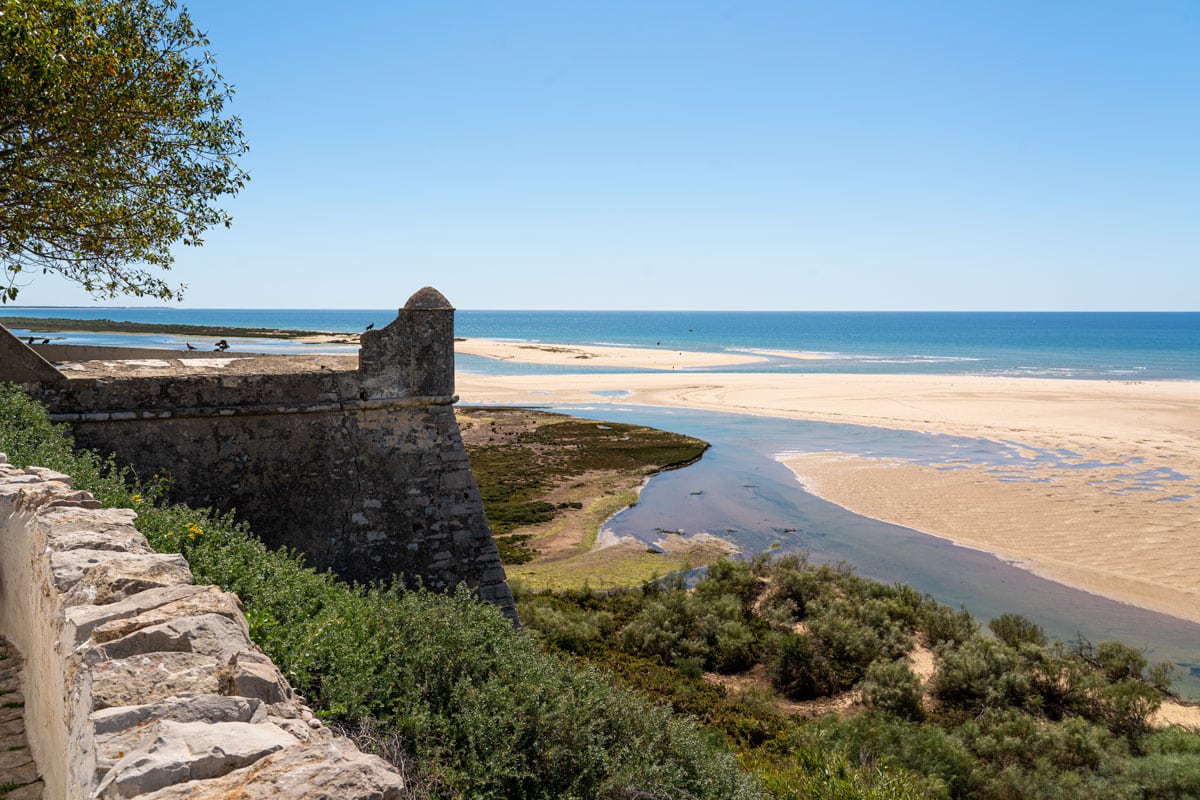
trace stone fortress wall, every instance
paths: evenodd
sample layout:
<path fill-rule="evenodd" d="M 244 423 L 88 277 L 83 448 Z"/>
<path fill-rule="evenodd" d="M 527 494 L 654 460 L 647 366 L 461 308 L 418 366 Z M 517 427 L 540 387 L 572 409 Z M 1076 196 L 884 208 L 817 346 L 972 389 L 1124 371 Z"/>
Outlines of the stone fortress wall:
<path fill-rule="evenodd" d="M 15 380 L 50 410 L 53 419 L 71 424 L 77 444 L 116 455 L 119 463 L 131 464 L 143 476 L 172 475 L 170 498 L 196 506 L 236 510 L 268 545 L 296 548 L 317 568 L 332 570 L 348 580 L 371 582 L 402 575 L 404 582 L 442 591 L 464 582 L 516 620 L 515 610 L 454 416 L 453 309 L 439 292 L 427 287 L 415 293 L 391 324 L 362 334 L 359 357 L 233 357 L 208 352 L 207 357 L 146 359 L 142 350 L 136 360 L 51 365 L 39 352 L 61 363 L 70 359 L 50 346 L 33 349 L 0 329 L 0 380 Z"/>
<path fill-rule="evenodd" d="M 7 712 L 3 724 L 5 741 L 17 741 L 2 755 L 13 764 L 0 764 L 9 798 L 141 798 L 145 800 L 305 798 L 309 800 L 394 800 L 402 795 L 403 780 L 384 760 L 363 753 L 322 726 L 266 656 L 251 642 L 238 598 L 213 586 L 196 586 L 183 556 L 154 553 L 133 525 L 134 511 L 102 509 L 89 494 L 72 490 L 69 477 L 41 468 L 14 469 L 0 454 L 0 636 L 7 638 L 2 706 Z M 13 673 L 12 645 L 25 657 L 19 681 Z"/>

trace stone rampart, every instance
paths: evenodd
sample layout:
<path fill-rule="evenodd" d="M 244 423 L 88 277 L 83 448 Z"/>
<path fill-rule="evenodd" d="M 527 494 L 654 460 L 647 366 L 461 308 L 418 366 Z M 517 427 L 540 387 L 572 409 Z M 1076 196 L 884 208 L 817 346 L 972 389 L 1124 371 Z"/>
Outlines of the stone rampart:
<path fill-rule="evenodd" d="M 0 631 L 25 657 L 23 685 L 26 736 L 44 782 L 45 798 L 143 798 L 147 800 L 229 798 L 388 799 L 401 797 L 403 780 L 384 760 L 364 754 L 323 727 L 266 656 L 250 640 L 238 597 L 211 586 L 196 586 L 184 557 L 154 553 L 134 527 L 133 511 L 103 510 L 89 494 L 72 490 L 69 477 L 42 468 L 14 469 L 0 454 Z"/>
<path fill-rule="evenodd" d="M 142 477 L 171 475 L 170 498 L 197 506 L 236 511 L 268 545 L 302 550 L 310 564 L 358 582 L 390 581 L 395 575 L 435 590 L 447 590 L 464 581 L 515 619 L 513 602 L 454 417 L 453 309 L 439 292 L 428 288 L 415 293 L 391 324 L 363 334 L 359 356 L 300 359 L 285 357 L 168 359 L 91 362 L 53 367 L 10 335 L 3 344 L 16 354 L 0 362 L 0 379 L 16 380 L 49 409 L 53 419 L 71 424 L 77 444 L 116 455 L 120 463 L 132 465 Z"/>

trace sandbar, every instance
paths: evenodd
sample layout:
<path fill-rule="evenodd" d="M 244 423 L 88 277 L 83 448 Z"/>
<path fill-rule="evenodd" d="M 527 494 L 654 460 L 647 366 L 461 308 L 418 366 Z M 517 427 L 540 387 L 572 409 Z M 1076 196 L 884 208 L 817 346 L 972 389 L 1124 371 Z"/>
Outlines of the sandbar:
<path fill-rule="evenodd" d="M 1008 443 L 1017 451 L 1053 450 L 1062 453 L 1058 466 L 1040 466 L 1031 460 L 1015 474 L 972 463 L 922 464 L 864 459 L 843 454 L 788 454 L 784 460 L 811 491 L 859 513 L 909 527 L 990 552 L 1057 582 L 1200 623 L 1200 381 L 1126 382 L 966 376 L 739 373 L 669 374 L 623 374 L 510 376 L 458 375 L 458 392 L 465 402 L 552 404 L 619 402 L 810 419 L 983 438 Z M 1146 481 L 1143 476 L 1160 470 L 1170 480 Z M 1088 468 L 1093 462 L 1115 466 Z"/>
<path fill-rule="evenodd" d="M 455 341 L 455 352 L 494 359 L 533 364 L 578 365 L 640 369 L 680 369 L 721 367 L 765 362 L 765 357 L 746 353 L 682 351 L 671 348 L 644 348 L 589 345 L 585 346 L 532 342 L 506 341 L 476 338 L 460 338 Z"/>

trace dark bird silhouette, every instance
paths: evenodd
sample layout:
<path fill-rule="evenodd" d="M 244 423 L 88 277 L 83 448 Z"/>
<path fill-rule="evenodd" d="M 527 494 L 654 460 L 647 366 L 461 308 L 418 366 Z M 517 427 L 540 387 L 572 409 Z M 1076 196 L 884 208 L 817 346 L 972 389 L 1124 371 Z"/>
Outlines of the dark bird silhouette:
<path fill-rule="evenodd" d="M 32 337 L 28 337 L 27 344 L 31 345 L 35 343 L 35 339 L 31 336 Z"/>
<path fill-rule="evenodd" d="M 192 351 L 198 349 L 189 343 L 185 343 L 187 348 L 187 350 Z"/>
<path fill-rule="evenodd" d="M 365 330 L 368 331 L 372 330 L 375 326 L 376 325 L 372 322 L 366 326 Z"/>
<path fill-rule="evenodd" d="M 46 345 L 50 343 L 50 338 L 46 338 L 42 340 L 41 344 Z"/>
<path fill-rule="evenodd" d="M 214 350 L 218 350 L 223 352 L 229 348 L 229 343 L 224 339 L 220 339 L 215 345 Z"/>

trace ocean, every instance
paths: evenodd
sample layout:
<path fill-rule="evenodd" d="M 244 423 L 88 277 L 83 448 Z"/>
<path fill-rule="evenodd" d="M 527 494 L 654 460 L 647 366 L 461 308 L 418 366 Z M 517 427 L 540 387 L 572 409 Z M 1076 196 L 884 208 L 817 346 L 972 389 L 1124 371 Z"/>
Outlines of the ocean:
<path fill-rule="evenodd" d="M 809 494 L 776 457 L 787 452 L 829 451 L 937 462 L 955 458 L 991 465 L 1055 456 L 1001 442 L 808 421 L 621 405 L 619 397 L 598 397 L 595 405 L 558 408 L 581 416 L 646 424 L 703 438 L 714 445 L 698 465 L 652 478 L 637 505 L 609 521 L 613 532 L 652 543 L 662 530 L 714 533 L 735 542 L 746 556 L 765 551 L 806 552 L 816 562 L 848 561 L 866 576 L 889 582 L 903 582 L 985 620 L 1003 612 L 1025 613 L 1061 640 L 1081 635 L 1094 642 L 1114 637 L 1144 649 L 1151 659 L 1172 661 L 1179 669 L 1179 690 L 1200 697 L 1200 625 L 1141 610 L 1047 581 L 1000 559 L 926 535 L 858 515 Z M 770 354 L 767 362 L 712 371 L 950 374 L 1103 380 L 1200 380 L 1200 313 L 579 312 L 465 310 L 456 314 L 456 335 L 572 345 L 613 345 Z M 347 332 L 389 323 L 395 312 L 380 310 L 282 310 L 142 308 L 4 308 L 1 316 L 100 318 L 132 321 Z M 70 343 L 184 347 L 182 338 L 158 335 L 59 333 L 32 329 L 13 332 Z M 618 371 L 584 365 L 538 366 L 459 355 L 459 370 L 488 374 Z M 237 350 L 282 351 L 310 348 L 282 341 L 233 341 Z M 1196 484 L 1200 477 L 1157 471 L 1144 480 Z M 822 354 L 820 360 L 791 358 L 795 353 Z"/>
<path fill-rule="evenodd" d="M 768 362 L 720 371 L 953 374 L 1117 380 L 1200 380 L 1200 312 L 739 312 L 507 311 L 459 310 L 456 315 L 456 332 L 459 336 L 567 344 L 635 346 L 682 350 L 754 352 L 769 354 Z M 362 330 L 371 323 L 381 326 L 394 318 L 394 310 L 190 309 L 167 307 L 87 308 L 7 307 L 0 310 L 0 322 L 5 316 L 52 317 L 350 332 Z M 51 332 L 35 329 L 13 329 L 19 335 L 39 335 L 57 342 L 104 344 L 131 343 L 182 348 L 182 339 L 172 336 Z M 459 367 L 477 372 L 556 372 L 561 368 L 506 364 L 476 357 L 462 357 Z M 261 342 L 258 349 L 295 350 L 295 345 Z M 822 354 L 818 360 L 788 358 L 788 353 Z"/>

